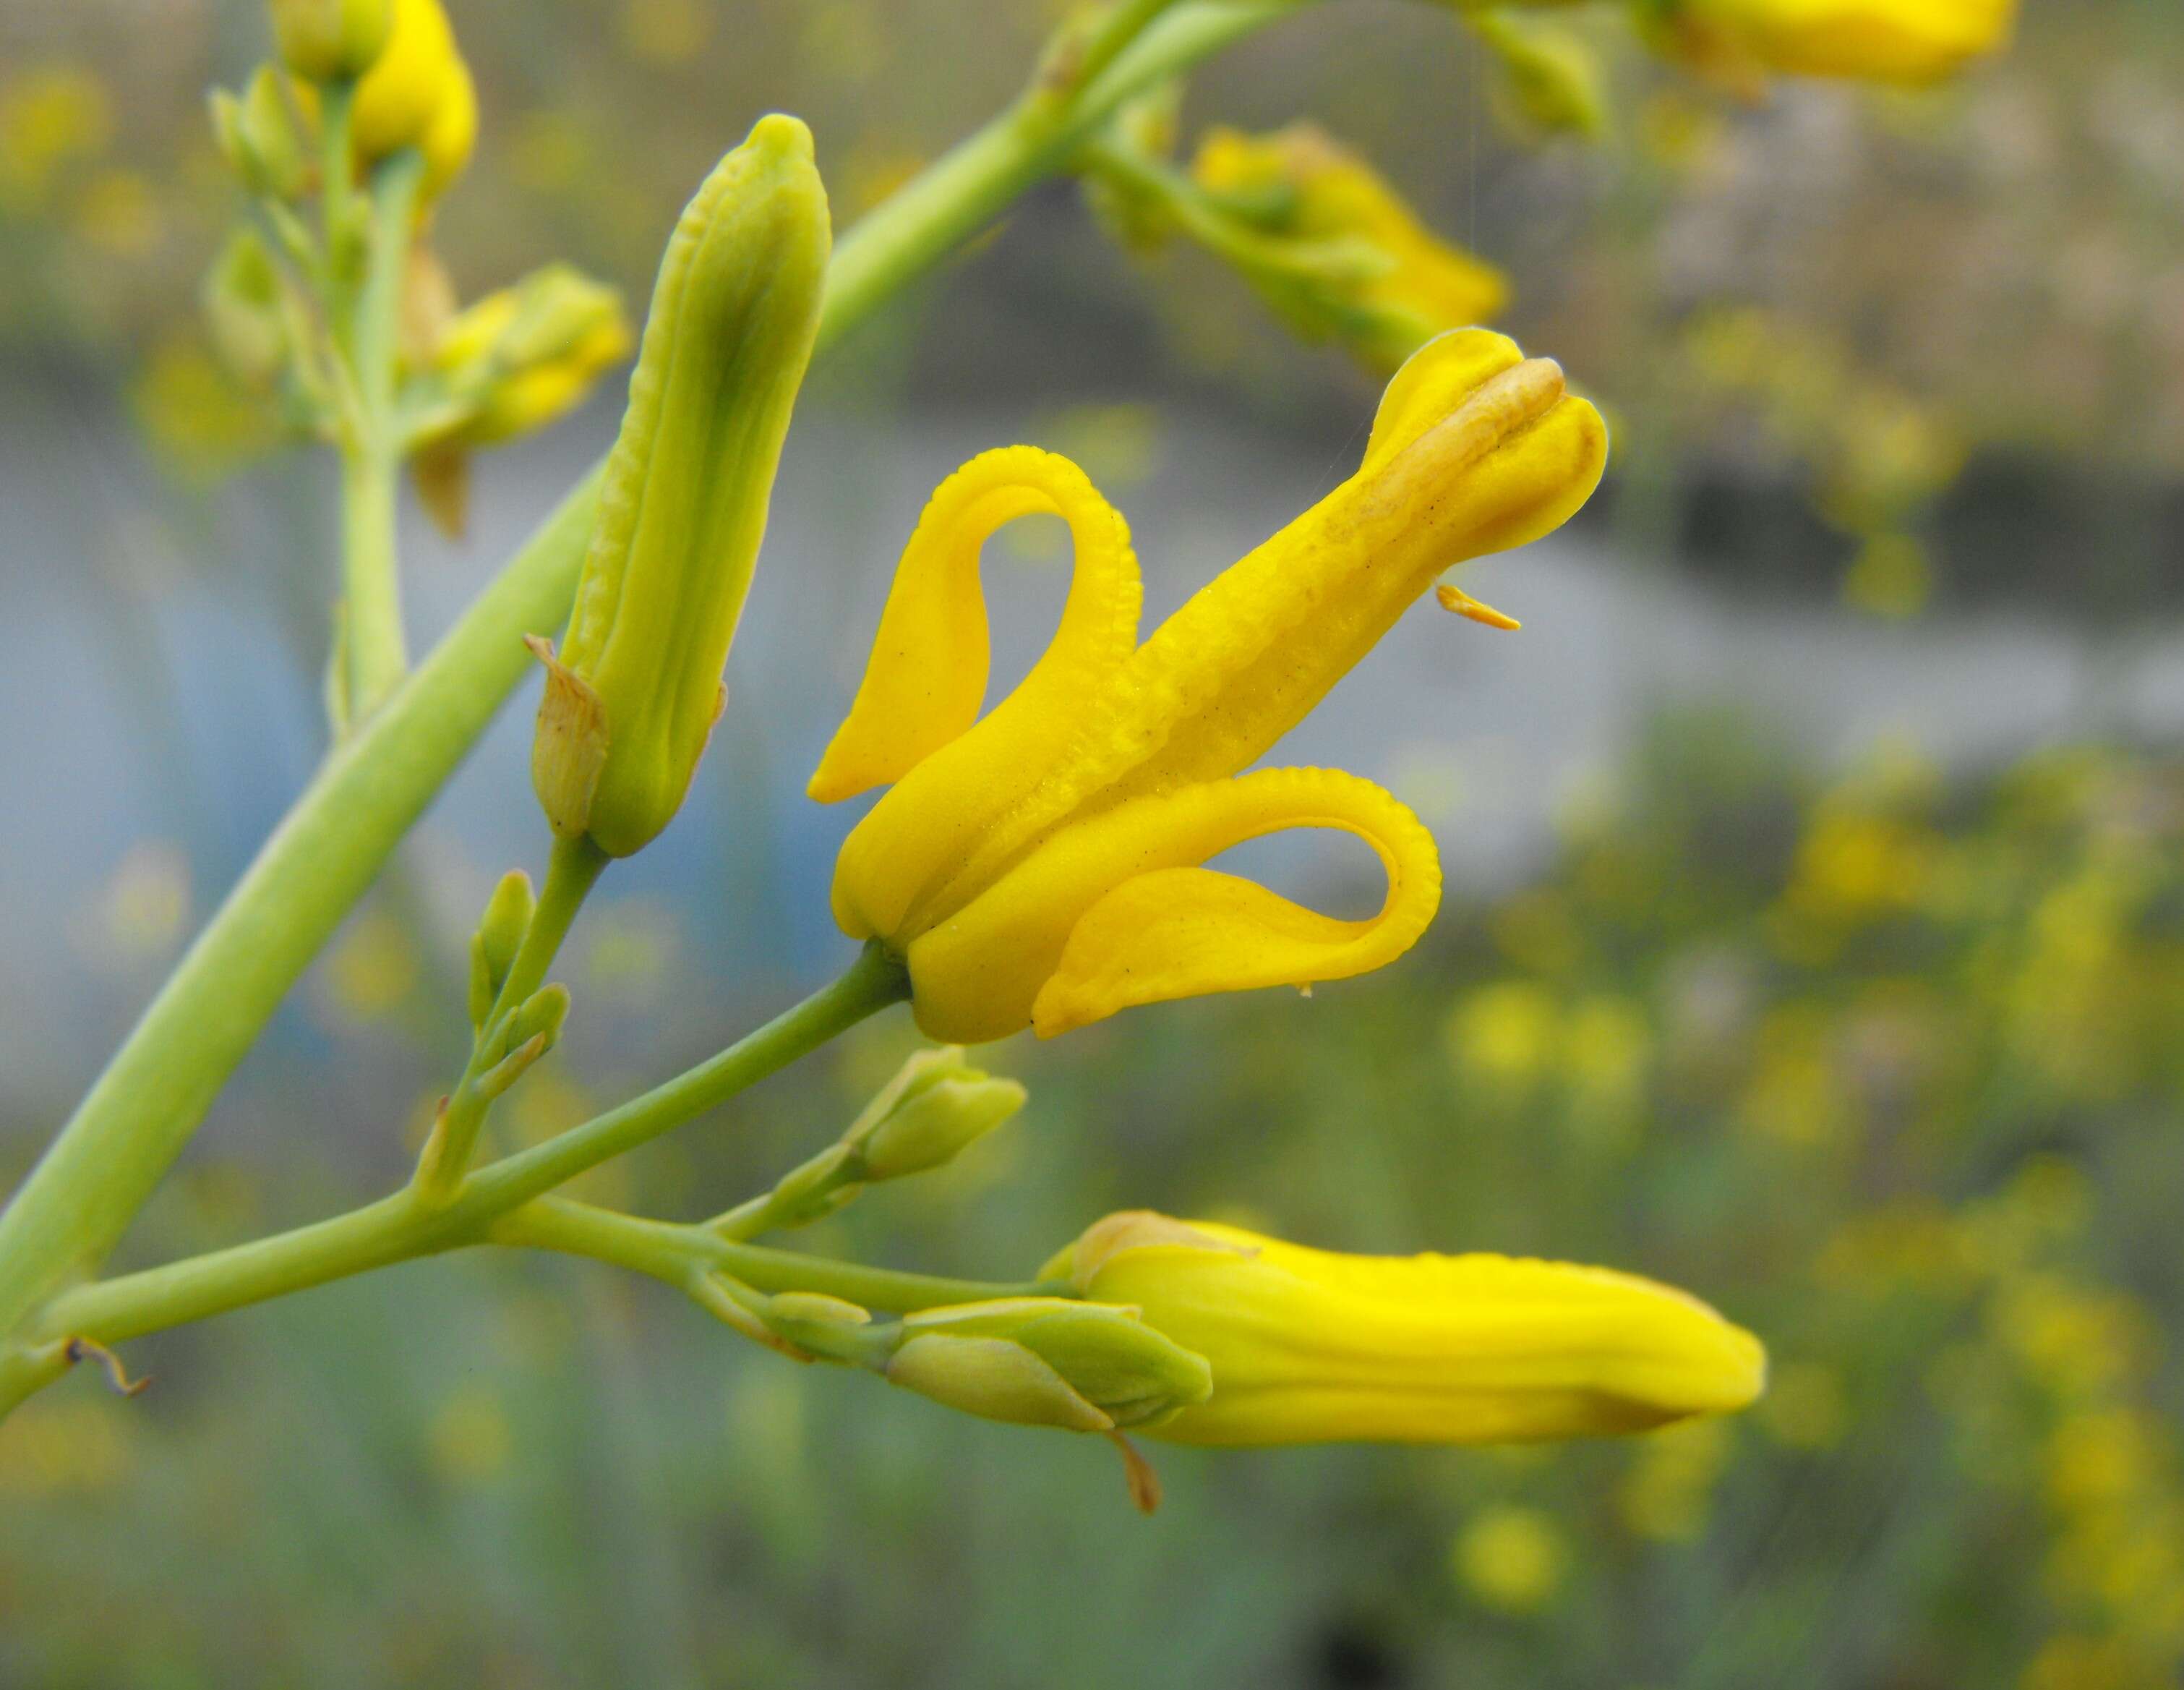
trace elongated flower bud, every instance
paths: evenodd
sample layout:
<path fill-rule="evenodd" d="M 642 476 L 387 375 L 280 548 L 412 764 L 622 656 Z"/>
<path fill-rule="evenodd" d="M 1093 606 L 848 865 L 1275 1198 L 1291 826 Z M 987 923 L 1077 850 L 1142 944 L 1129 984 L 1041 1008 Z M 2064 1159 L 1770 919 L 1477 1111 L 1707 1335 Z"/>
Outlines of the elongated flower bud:
<path fill-rule="evenodd" d="M 777 114 L 764 118 L 708 178 L 685 210 L 665 254 L 621 433 L 605 467 L 598 522 L 561 650 L 552 657 L 533 753 L 534 784 L 557 834 L 588 837 L 610 856 L 628 856 L 652 839 L 680 808 L 724 698 L 721 675 L 754 571 L 783 438 L 816 333 L 830 237 L 827 204 L 805 125 Z"/>
<path fill-rule="evenodd" d="M 370 70 L 387 45 L 393 19 L 393 0 L 270 0 L 276 43 L 282 62 L 298 75 L 319 82 L 359 78 Z"/>
<path fill-rule="evenodd" d="M 1236 1445 L 1365 1441 L 1472 1443 L 1539 1440 L 1641 1431 L 1696 1414 L 1731 1412 L 1749 1405 L 1764 1386 L 1764 1353 L 1758 1341 L 1693 1297 L 1663 1285 L 1604 1269 L 1492 1256 L 1356 1257 L 1313 1250 L 1226 1226 L 1134 1211 L 1106 1217 L 1045 1267 L 1042 1277 L 1066 1279 L 1095 1302 L 1123 1303 L 1212 1365 L 1212 1398 L 1179 1412 L 1156 1434 L 1175 1441 Z"/>
<path fill-rule="evenodd" d="M 854 1150 L 857 1177 L 872 1182 L 905 1177 L 939 1168 L 1017 1113 L 1028 1096 L 1020 1083 L 994 1077 L 965 1063 L 960 1046 L 916 1053 L 844 1135 L 844 1144 Z"/>

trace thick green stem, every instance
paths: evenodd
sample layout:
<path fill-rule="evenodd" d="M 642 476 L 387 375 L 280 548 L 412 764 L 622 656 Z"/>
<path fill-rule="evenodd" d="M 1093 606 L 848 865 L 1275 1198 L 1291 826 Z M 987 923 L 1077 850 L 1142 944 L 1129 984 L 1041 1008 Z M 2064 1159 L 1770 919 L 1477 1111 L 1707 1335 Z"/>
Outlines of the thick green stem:
<path fill-rule="evenodd" d="M 600 473 L 595 465 L 420 667 L 333 753 L 200 935 L 0 1218 L 0 1333 L 13 1330 L 44 1298 L 103 1262 L 187 1141 L 220 1087 L 283 998 L 530 667 L 520 637 L 564 622 L 590 528 Z M 818 340 L 822 350 L 987 223 L 1129 98 L 1302 4 L 1306 0 L 1196 0 L 1168 11 L 1066 101 L 1049 89 L 994 120 L 844 237 L 835 249 Z"/>
<path fill-rule="evenodd" d="M 187 1141 L 220 1087 L 278 1005 L 532 663 L 520 635 L 557 626 L 565 616 L 591 523 L 596 476 L 586 478 L 394 695 L 332 754 L 162 989 L 111 1063 L 0 1217 L 0 1332 L 13 1328 L 38 1300 L 103 1260 Z"/>
<path fill-rule="evenodd" d="M 342 559 L 343 588 L 337 642 L 345 681 L 342 728 L 361 722 L 400 685 L 409 666 L 403 628 L 395 544 L 398 466 L 391 454 L 375 445 L 345 446 L 342 455 Z"/>

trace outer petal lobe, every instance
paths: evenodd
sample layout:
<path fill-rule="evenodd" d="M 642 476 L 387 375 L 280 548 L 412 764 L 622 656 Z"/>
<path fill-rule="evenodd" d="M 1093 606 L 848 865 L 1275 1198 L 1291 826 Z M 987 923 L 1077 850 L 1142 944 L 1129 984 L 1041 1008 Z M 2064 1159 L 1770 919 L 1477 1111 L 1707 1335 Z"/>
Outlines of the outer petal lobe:
<path fill-rule="evenodd" d="M 1061 830 L 962 910 L 915 941 L 908 951 L 920 1024 L 932 1035 L 972 1041 L 1003 1036 L 1031 1022 L 1043 1037 L 1101 1018 L 1125 1007 L 1212 991 L 1345 978 L 1380 966 L 1405 952 L 1424 930 L 1438 905 L 1441 879 L 1432 838 L 1408 811 L 1373 784 L 1335 770 L 1272 770 L 1143 798 Z M 1352 832 L 1373 846 L 1389 877 L 1389 894 L 1379 913 L 1360 922 L 1327 918 L 1235 877 L 1195 866 L 1246 839 L 1296 826 Z"/>

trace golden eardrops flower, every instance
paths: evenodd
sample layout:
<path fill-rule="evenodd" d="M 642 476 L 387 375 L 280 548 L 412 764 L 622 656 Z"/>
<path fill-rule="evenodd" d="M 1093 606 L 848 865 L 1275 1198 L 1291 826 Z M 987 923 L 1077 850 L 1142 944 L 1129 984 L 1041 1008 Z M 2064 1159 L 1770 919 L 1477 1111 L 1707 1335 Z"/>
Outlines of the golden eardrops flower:
<path fill-rule="evenodd" d="M 466 164 L 475 142 L 477 117 L 473 82 L 440 0 L 394 0 L 393 25 L 384 48 L 357 85 L 352 116 L 353 152 L 365 170 L 404 148 L 416 148 L 426 159 L 421 195 L 427 200 L 437 198 Z"/>
<path fill-rule="evenodd" d="M 1684 1291 L 1609 1269 L 1488 1255 L 1362 1257 L 1314 1250 L 1215 1223 L 1182 1222 L 1141 1210 L 1106 1216 L 1045 1267 L 1043 1279 L 1067 1281 L 1087 1298 L 1137 1308 L 1147 1325 L 1211 1364 L 1212 1396 L 1146 1431 L 1174 1442 L 1232 1445 L 1356 1441 L 1471 1443 L 1531 1441 L 1636 1431 L 1696 1414 L 1736 1411 L 1754 1401 L 1764 1387 L 1765 1353 L 1756 1339 Z"/>
<path fill-rule="evenodd" d="M 654 838 L 679 809 L 725 698 L 722 673 L 754 571 L 790 414 L 816 340 L 831 237 L 826 195 L 814 164 L 811 134 L 797 119 L 773 114 L 722 160 L 685 209 L 663 259 L 621 431 L 603 472 L 597 522 L 560 652 L 536 643 L 550 667 L 533 750 L 533 781 L 551 826 L 563 838 L 587 837 L 611 856 L 630 855 Z"/>
<path fill-rule="evenodd" d="M 1347 249 L 1350 263 L 1299 269 L 1284 262 L 1279 243 L 1256 264 L 1240 248 L 1229 254 L 1265 299 L 1300 332 L 1317 337 L 1336 337 L 1377 369 L 1391 370 L 1425 341 L 1443 330 L 1490 322 L 1506 307 L 1510 288 L 1502 271 L 1434 234 L 1363 158 L 1311 124 L 1302 122 L 1263 136 L 1217 127 L 1203 137 L 1191 168 L 1195 181 L 1268 237 L 1331 257 Z"/>
<path fill-rule="evenodd" d="M 1123 519 L 1067 460 L 1024 446 L 985 453 L 950 477 L 933 496 L 904 553 L 858 695 L 809 785 L 822 803 L 893 784 L 846 841 L 837 863 L 833 908 L 845 934 L 880 940 L 908 965 L 917 1022 L 933 1037 L 972 1043 L 1033 1026 L 1043 1037 L 1100 1019 L 1125 1007 L 1210 992 L 1347 978 L 1394 961 L 1420 937 L 1439 902 L 1440 872 L 1432 839 L 1414 815 L 1376 785 L 1336 770 L 1278 767 L 1238 776 L 1304 717 L 1449 566 L 1538 538 L 1572 516 L 1596 485 L 1606 453 L 1605 426 L 1590 404 L 1566 394 L 1560 369 L 1495 333 L 1470 331 L 1444 335 L 1416 354 L 1388 386 L 1358 473 L 1197 594 L 1140 645 L 1139 574 Z M 1074 576 L 1054 639 L 1022 683 L 982 718 L 989 649 L 978 568 L 982 543 L 1005 522 L 1034 511 L 1060 515 L 1074 538 Z M 1298 826 L 1347 831 L 1372 845 L 1389 880 L 1384 907 L 1365 920 L 1334 920 L 1201 863 L 1245 839 Z M 1448 588 L 1443 602 L 1478 609 Z"/>
<path fill-rule="evenodd" d="M 1763 71 L 1911 83 L 1932 81 L 1960 70 L 1969 60 L 2006 47 L 2014 24 L 2015 0 L 1674 0 L 1661 25 L 1669 50 L 1703 67 L 1734 75 L 1741 64 Z"/>

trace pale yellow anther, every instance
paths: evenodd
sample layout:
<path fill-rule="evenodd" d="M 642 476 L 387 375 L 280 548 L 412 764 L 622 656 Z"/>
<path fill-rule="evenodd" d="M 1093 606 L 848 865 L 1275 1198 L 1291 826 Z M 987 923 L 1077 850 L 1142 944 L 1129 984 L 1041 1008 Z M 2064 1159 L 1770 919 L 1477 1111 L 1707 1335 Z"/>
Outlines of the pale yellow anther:
<path fill-rule="evenodd" d="M 1445 610 L 1485 626 L 1504 631 L 1517 631 L 1523 626 L 1518 620 L 1473 597 L 1451 583 L 1442 583 L 1435 589 L 1437 600 Z"/>

